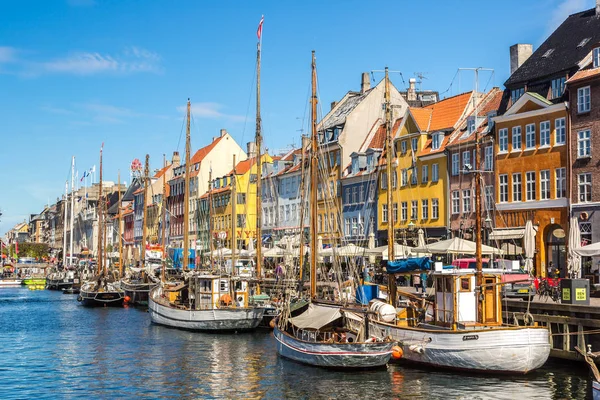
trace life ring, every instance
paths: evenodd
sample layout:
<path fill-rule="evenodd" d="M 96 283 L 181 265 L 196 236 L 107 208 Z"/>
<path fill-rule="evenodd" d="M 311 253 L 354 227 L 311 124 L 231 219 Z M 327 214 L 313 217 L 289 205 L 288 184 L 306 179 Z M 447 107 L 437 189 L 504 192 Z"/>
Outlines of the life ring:
<path fill-rule="evenodd" d="M 232 301 L 232 299 L 230 295 L 229 294 L 225 294 L 220 297 L 220 303 L 223 305 L 227 306 L 231 305 Z"/>

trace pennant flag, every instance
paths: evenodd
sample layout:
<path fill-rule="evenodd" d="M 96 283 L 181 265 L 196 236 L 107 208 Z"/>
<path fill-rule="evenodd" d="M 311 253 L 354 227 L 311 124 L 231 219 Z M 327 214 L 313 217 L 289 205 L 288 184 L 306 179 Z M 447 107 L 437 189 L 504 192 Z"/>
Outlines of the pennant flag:
<path fill-rule="evenodd" d="M 80 182 L 84 180 L 86 177 L 90 175 L 91 174 L 87 171 L 84 171 L 80 180 Z"/>
<path fill-rule="evenodd" d="M 263 24 L 264 20 L 264 16 L 263 14 L 259 23 L 257 31 L 257 36 L 259 41 L 261 40 Z"/>

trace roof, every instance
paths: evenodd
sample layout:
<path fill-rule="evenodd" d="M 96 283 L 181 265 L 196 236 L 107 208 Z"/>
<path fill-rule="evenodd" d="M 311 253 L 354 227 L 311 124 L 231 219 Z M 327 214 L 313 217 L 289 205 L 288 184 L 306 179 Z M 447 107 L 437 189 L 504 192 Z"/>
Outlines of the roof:
<path fill-rule="evenodd" d="M 168 165 L 157 171 L 155 175 L 154 174 L 154 178 L 161 178 L 168 170 L 170 166 L 171 168 L 171 164 Z"/>
<path fill-rule="evenodd" d="M 238 175 L 242 175 L 249 171 L 250 170 L 252 166 L 256 164 L 256 157 L 253 157 L 240 162 L 236 165 L 235 169 L 235 173 Z M 233 171 L 234 170 L 230 171 L 228 175 L 232 175 Z"/>
<path fill-rule="evenodd" d="M 363 93 L 350 91 L 345 95 L 323 119 L 319 124 L 319 130 L 322 130 L 334 127 L 345 123 L 347 117 L 374 88 L 371 88 Z"/>
<path fill-rule="evenodd" d="M 571 74 L 575 72 L 578 64 L 600 41 L 600 19 L 595 16 L 595 9 L 590 9 L 569 16 L 544 42 L 509 78 L 504 85 L 513 87 L 563 72 Z M 589 38 L 585 44 L 579 47 L 583 40 Z M 551 54 L 546 54 L 551 50 Z"/>
<path fill-rule="evenodd" d="M 201 163 L 202 161 L 210 152 L 225 136 L 219 136 L 213 140 L 210 144 L 200 149 L 191 157 L 190 162 L 190 168 L 197 163 Z M 190 171 L 190 177 L 198 176 L 199 170 L 194 169 Z"/>
<path fill-rule="evenodd" d="M 600 75 L 600 68 L 595 68 L 591 69 L 587 69 L 578 71 L 578 72 L 569 79 L 567 81 L 568 84 L 570 84 L 584 80 L 596 77 Z"/>
<path fill-rule="evenodd" d="M 420 129 L 425 132 L 429 131 L 429 128 L 433 111 L 432 109 L 419 108 L 415 107 L 410 107 L 410 111 L 415 121 Z"/>
<path fill-rule="evenodd" d="M 438 102 L 425 107 L 427 109 L 432 110 L 432 114 L 430 123 L 427 132 L 431 132 L 446 129 L 453 128 L 463 114 L 468 103 L 471 98 L 473 91 L 463 93 L 442 100 Z M 423 129 L 423 128 L 420 124 L 420 128 Z"/>

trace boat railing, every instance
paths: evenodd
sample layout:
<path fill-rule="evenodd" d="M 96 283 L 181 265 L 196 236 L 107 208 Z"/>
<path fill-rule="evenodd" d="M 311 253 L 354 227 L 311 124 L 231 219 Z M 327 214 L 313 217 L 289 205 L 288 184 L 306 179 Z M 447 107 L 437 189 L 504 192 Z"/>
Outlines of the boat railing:
<path fill-rule="evenodd" d="M 308 342 L 312 342 L 331 341 L 334 336 L 334 332 L 320 332 L 309 330 L 299 329 L 295 331 L 295 337 L 300 340 Z"/>

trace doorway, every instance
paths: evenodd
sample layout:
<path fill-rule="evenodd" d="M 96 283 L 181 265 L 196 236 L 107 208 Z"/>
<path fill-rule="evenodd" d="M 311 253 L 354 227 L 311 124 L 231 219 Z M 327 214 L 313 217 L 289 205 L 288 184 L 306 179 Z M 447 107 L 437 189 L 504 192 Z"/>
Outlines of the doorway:
<path fill-rule="evenodd" d="M 553 267 L 559 270 L 561 279 L 567 276 L 567 264 L 566 241 L 566 233 L 564 228 L 557 224 L 555 224 L 548 227 L 546 238 L 546 270 L 549 271 L 551 263 Z"/>

